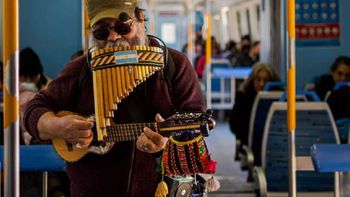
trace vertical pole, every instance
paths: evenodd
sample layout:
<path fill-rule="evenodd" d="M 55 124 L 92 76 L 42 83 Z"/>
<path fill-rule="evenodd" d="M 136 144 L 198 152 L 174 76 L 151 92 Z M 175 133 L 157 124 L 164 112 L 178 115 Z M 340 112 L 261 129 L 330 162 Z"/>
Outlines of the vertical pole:
<path fill-rule="evenodd" d="M 189 3 L 189 7 L 190 13 L 189 15 L 190 19 L 188 25 L 188 31 L 187 50 L 187 54 L 193 66 L 196 66 L 194 65 L 195 51 L 195 27 L 194 29 L 195 21 L 195 11 L 194 6 L 195 8 L 195 4 L 194 0 L 193 0 Z"/>
<path fill-rule="evenodd" d="M 211 80 L 212 76 L 211 69 L 211 15 L 210 10 L 211 12 L 210 0 L 207 0 L 206 3 L 207 4 L 206 11 L 206 46 L 205 51 L 206 49 L 205 57 L 205 61 L 206 67 L 205 65 L 206 73 L 206 92 L 207 92 L 206 96 L 207 104 L 207 108 L 210 109 L 212 108 L 211 101 Z"/>
<path fill-rule="evenodd" d="M 4 52 L 3 56 L 4 62 L 4 85 L 3 89 L 4 101 L 4 197 L 19 197 L 19 106 L 18 102 L 19 90 L 18 91 L 19 83 L 18 74 L 19 54 L 18 50 L 19 46 L 18 37 L 19 39 L 19 17 L 18 13 L 19 9 L 18 0 L 5 0 L 3 8 L 4 16 L 3 15 L 4 33 L 3 37 L 4 43 Z"/>
<path fill-rule="evenodd" d="M 89 49 L 89 38 L 90 32 L 89 21 L 87 13 L 85 8 L 86 2 L 86 0 L 81 0 L 82 4 L 81 8 L 82 14 L 82 47 L 85 52 Z"/>
<path fill-rule="evenodd" d="M 296 63 L 295 50 L 295 0 L 288 0 L 287 9 L 287 40 L 287 92 L 288 96 L 287 105 L 288 120 L 289 140 L 288 139 L 289 147 L 289 197 L 296 197 L 296 168 L 295 145 L 295 131 L 296 125 L 295 92 L 296 91 L 295 84 L 295 67 Z"/>

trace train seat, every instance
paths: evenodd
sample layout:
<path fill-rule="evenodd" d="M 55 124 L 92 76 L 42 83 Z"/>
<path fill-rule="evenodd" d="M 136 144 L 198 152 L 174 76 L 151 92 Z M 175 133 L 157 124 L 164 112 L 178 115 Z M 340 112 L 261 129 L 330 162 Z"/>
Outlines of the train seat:
<path fill-rule="evenodd" d="M 261 166 L 261 155 L 260 157 L 261 144 L 263 133 L 264 127 L 266 120 L 267 114 L 272 103 L 279 100 L 282 94 L 282 91 L 260 91 L 256 96 L 253 105 L 250 119 L 248 139 L 248 147 L 246 146 L 243 147 L 243 151 L 240 155 L 241 161 L 241 169 L 248 169 L 248 181 L 252 181 L 252 170 L 254 165 Z M 240 153 L 235 153 L 238 154 Z"/>
<path fill-rule="evenodd" d="M 317 172 L 350 172 L 350 162 L 349 158 L 350 150 L 350 144 L 314 144 L 310 149 L 312 159 L 314 167 Z"/>
<path fill-rule="evenodd" d="M 43 196 L 46 197 L 48 194 L 47 188 L 48 178 L 48 171 L 65 171 L 65 161 L 60 158 L 54 149 L 52 145 L 20 145 L 20 171 L 27 172 L 43 172 Z M 1 170 L 3 169 L 4 161 L 4 146 L 0 146 L 0 156 Z"/>
<path fill-rule="evenodd" d="M 346 144 L 350 144 L 350 118 L 344 118 L 336 120 L 336 123 L 338 130 L 341 142 L 341 143 Z"/>
<path fill-rule="evenodd" d="M 231 109 L 233 105 L 234 101 L 234 97 L 233 97 L 235 89 L 234 85 L 235 85 L 234 81 L 232 79 L 228 78 L 222 78 L 213 74 L 212 74 L 210 91 L 211 91 L 211 101 L 212 109 Z M 211 74 L 215 68 L 228 68 L 230 67 L 229 62 L 227 59 L 219 58 L 221 59 L 212 59 L 211 64 Z M 206 82 L 205 85 L 207 85 Z M 208 88 L 207 86 L 206 89 Z"/>
<path fill-rule="evenodd" d="M 297 165 L 297 191 L 301 194 L 315 193 L 328 194 L 334 197 L 334 192 L 339 194 L 338 181 L 338 174 L 330 173 L 319 173 L 315 172 L 312 166 L 310 155 L 310 147 L 316 143 L 324 143 L 335 144 L 339 143 L 339 138 L 336 126 L 334 120 L 327 104 L 322 102 L 296 102 L 296 115 L 295 146 Z M 269 111 L 265 127 L 262 146 L 262 168 L 258 167 L 254 168 L 254 179 L 259 187 L 257 190 L 263 196 L 272 193 L 285 193 L 289 191 L 289 182 L 287 181 L 289 177 L 288 164 L 289 160 L 288 145 L 287 106 L 286 102 L 274 102 Z"/>
<path fill-rule="evenodd" d="M 319 97 L 316 93 L 315 91 L 309 90 L 296 90 L 296 101 L 314 102 L 320 102 L 320 98 Z M 286 101 L 287 99 L 287 92 L 284 92 L 281 97 L 280 100 L 282 101 Z"/>

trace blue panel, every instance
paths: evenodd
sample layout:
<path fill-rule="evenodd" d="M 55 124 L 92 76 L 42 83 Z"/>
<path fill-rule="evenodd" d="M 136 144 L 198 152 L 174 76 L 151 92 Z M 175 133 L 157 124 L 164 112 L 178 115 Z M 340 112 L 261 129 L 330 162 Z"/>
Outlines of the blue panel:
<path fill-rule="evenodd" d="M 45 73 L 54 78 L 57 74 L 69 60 L 72 54 L 77 51 L 82 49 L 81 26 L 81 1 L 63 0 L 56 1 L 38 0 L 20 0 L 20 48 L 31 47 L 37 52 L 41 59 L 42 65 L 43 63 Z"/>
<path fill-rule="evenodd" d="M 21 145 L 20 148 L 20 170 L 23 171 L 64 171 L 65 169 L 65 163 L 58 155 L 54 149 L 52 145 Z M 0 162 L 3 163 L 4 155 L 4 147 L 0 145 Z"/>
<path fill-rule="evenodd" d="M 349 158 L 350 152 L 350 144 L 316 144 L 311 147 L 311 154 L 313 162 L 315 169 L 319 172 L 334 172 L 338 171 L 343 172 L 349 172 L 350 170 L 350 162 Z"/>

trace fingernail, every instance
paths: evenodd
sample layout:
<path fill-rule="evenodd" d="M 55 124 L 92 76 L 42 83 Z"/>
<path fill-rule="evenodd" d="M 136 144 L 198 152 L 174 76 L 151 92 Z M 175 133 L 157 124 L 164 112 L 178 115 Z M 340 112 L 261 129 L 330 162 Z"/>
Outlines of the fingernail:
<path fill-rule="evenodd" d="M 144 132 L 147 132 L 147 128 L 145 126 L 143 129 Z"/>

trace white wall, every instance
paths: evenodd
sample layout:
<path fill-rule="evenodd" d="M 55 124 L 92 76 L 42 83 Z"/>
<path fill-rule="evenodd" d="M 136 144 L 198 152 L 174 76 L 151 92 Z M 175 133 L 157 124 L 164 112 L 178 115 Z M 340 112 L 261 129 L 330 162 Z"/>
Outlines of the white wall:
<path fill-rule="evenodd" d="M 230 6 L 229 17 L 228 26 L 229 24 L 229 35 L 230 35 L 229 39 L 232 39 L 238 42 L 240 41 L 241 36 L 249 33 L 249 29 L 248 25 L 247 14 L 246 10 L 249 10 L 250 18 L 250 23 L 251 37 L 253 41 L 259 40 L 261 39 L 259 22 L 257 20 L 257 11 L 256 7 L 260 4 L 260 0 L 244 0 L 239 2 L 238 2 Z M 238 20 L 237 13 L 240 13 L 240 22 L 241 34 L 240 34 L 238 25 Z"/>

